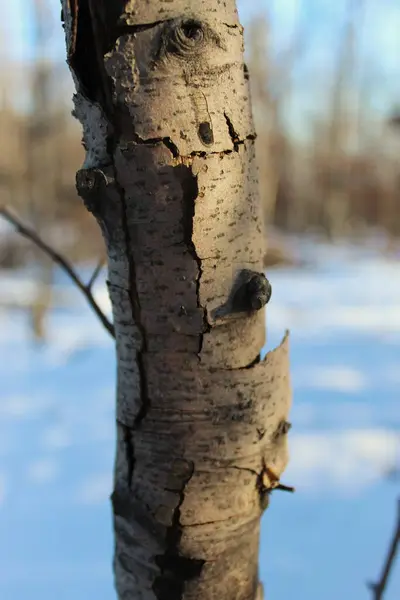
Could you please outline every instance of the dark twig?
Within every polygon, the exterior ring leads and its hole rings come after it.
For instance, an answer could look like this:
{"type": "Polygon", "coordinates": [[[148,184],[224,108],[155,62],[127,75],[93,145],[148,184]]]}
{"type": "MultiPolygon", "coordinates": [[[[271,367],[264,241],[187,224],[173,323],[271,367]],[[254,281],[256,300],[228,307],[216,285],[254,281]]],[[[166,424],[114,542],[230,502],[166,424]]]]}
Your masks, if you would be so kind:
{"type": "Polygon", "coordinates": [[[0,206],[0,215],[15,227],[16,231],[31,241],[46,254],[67,273],[70,278],[82,293],[85,297],[88,303],[98,317],[105,328],[109,332],[112,337],[115,337],[114,327],[102,311],[92,295],[91,287],[100,269],[96,268],[95,272],[86,286],[76,272],[63,256],[46,243],[33,229],[23,224],[17,216],[7,207],[0,206]]]}
{"type": "Polygon", "coordinates": [[[285,491],[286,492],[293,493],[296,491],[294,487],[285,485],[280,483],[274,488],[277,490],[285,491]]]}
{"type": "Polygon", "coordinates": [[[91,290],[97,278],[105,264],[105,260],[103,257],[98,263],[92,274],[90,279],[86,286],[88,290],[91,290]]]}
{"type": "Polygon", "coordinates": [[[397,517],[395,529],[389,548],[382,572],[380,579],[378,583],[371,583],[367,585],[371,590],[373,594],[373,600],[382,600],[388,582],[392,567],[393,567],[400,542],[400,500],[399,498],[397,508],[397,517]]]}

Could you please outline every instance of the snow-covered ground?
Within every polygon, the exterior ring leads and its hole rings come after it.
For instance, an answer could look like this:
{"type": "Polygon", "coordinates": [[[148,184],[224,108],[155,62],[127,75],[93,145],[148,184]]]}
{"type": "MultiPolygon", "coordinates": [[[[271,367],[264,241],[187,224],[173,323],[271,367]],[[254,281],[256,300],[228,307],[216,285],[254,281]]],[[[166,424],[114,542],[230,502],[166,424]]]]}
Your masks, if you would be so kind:
{"type": "MultiPolygon", "coordinates": [[[[273,296],[267,312],[268,349],[279,342],[287,326],[292,332],[293,429],[290,434],[292,459],[283,481],[298,488],[295,495],[275,492],[263,523],[261,571],[269,600],[307,599],[312,600],[360,600],[372,597],[365,584],[378,576],[392,530],[400,481],[393,474],[400,464],[400,259],[382,257],[376,250],[302,242],[293,247],[310,265],[301,269],[271,270],[268,274],[273,286],[273,296]]],[[[112,341],[62,274],[57,275],[60,294],[73,300],[72,309],[63,304],[50,313],[48,344],[41,346],[31,340],[27,315],[21,310],[0,310],[0,600],[110,600],[114,599],[111,566],[112,544],[111,516],[109,503],[114,447],[114,406],[115,362],[112,341]]],[[[0,275],[0,295],[8,305],[11,295],[27,297],[33,288],[26,274],[0,275]]],[[[385,600],[400,598],[400,564],[396,567],[385,600]]],[[[98,290],[99,301],[108,309],[106,292],[100,283],[98,290]]]]}

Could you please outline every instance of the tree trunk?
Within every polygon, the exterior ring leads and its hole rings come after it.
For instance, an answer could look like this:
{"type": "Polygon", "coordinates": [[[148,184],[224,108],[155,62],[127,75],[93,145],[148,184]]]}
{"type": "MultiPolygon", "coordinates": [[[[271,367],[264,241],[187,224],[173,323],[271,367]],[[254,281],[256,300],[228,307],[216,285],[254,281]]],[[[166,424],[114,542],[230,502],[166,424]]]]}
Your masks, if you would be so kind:
{"type": "Polygon", "coordinates": [[[109,290],[113,306],[118,364],[117,405],[117,446],[113,503],[115,538],[114,570],[119,599],[255,600],[263,595],[258,580],[259,519],[287,462],[287,419],[290,406],[287,335],[279,348],[260,361],[260,351],[265,341],[265,315],[262,309],[269,298],[269,284],[263,275],[264,239],[254,153],[255,134],[252,121],[247,76],[243,61],[243,40],[234,0],[218,3],[213,0],[78,0],[62,1],[69,61],[76,85],[75,114],[82,124],[87,161],[77,175],[77,190],[101,226],[108,252],[109,290]]]}

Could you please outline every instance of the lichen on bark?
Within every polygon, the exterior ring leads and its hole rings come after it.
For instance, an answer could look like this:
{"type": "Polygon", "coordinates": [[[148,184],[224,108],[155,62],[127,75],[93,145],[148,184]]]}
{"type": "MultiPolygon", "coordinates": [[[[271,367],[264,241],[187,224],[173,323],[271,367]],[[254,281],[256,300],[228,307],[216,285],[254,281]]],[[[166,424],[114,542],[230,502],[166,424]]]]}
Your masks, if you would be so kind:
{"type": "Polygon", "coordinates": [[[285,468],[288,459],[286,426],[291,399],[288,369],[288,337],[261,362],[259,354],[265,342],[265,317],[261,300],[245,302],[249,278],[263,271],[264,233],[254,151],[255,132],[251,115],[248,80],[243,63],[243,36],[234,1],[190,0],[159,1],[63,0],[69,61],[76,85],[75,113],[82,123],[87,159],[76,179],[78,190],[98,221],[107,245],[109,290],[113,308],[118,365],[117,384],[117,443],[113,500],[115,539],[114,570],[119,599],[195,600],[255,600],[262,597],[258,577],[259,528],[265,500],[285,468]],[[97,184],[89,191],[83,183],[96,170],[97,184]],[[264,473],[273,473],[270,490],[265,486],[264,473]]]}

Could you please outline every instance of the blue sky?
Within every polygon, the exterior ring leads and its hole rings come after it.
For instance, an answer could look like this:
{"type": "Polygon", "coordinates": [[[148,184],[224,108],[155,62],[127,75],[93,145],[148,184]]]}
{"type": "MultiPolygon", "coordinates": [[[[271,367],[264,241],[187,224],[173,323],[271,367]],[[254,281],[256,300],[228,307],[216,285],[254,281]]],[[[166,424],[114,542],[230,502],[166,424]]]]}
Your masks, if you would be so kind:
{"type": "MultiPolygon", "coordinates": [[[[289,48],[294,35],[300,27],[304,41],[302,53],[295,66],[294,79],[294,106],[297,120],[314,113],[324,104],[323,95],[328,88],[336,59],[346,12],[350,0],[241,0],[237,1],[242,22],[246,25],[251,18],[264,14],[268,15],[272,26],[273,49],[276,56],[289,48]]],[[[362,21],[357,28],[358,66],[357,78],[361,81],[365,91],[363,99],[368,107],[382,114],[387,114],[400,100],[400,3],[396,0],[360,0],[363,6],[362,21]]],[[[8,60],[29,60],[33,58],[33,43],[34,35],[32,14],[24,6],[31,4],[25,0],[14,0],[5,4],[3,10],[7,11],[0,27],[1,36],[6,42],[0,45],[0,53],[8,60]]],[[[50,8],[49,26],[51,34],[47,51],[52,60],[62,63],[64,59],[64,47],[63,34],[60,23],[60,0],[47,0],[50,8]]]]}

